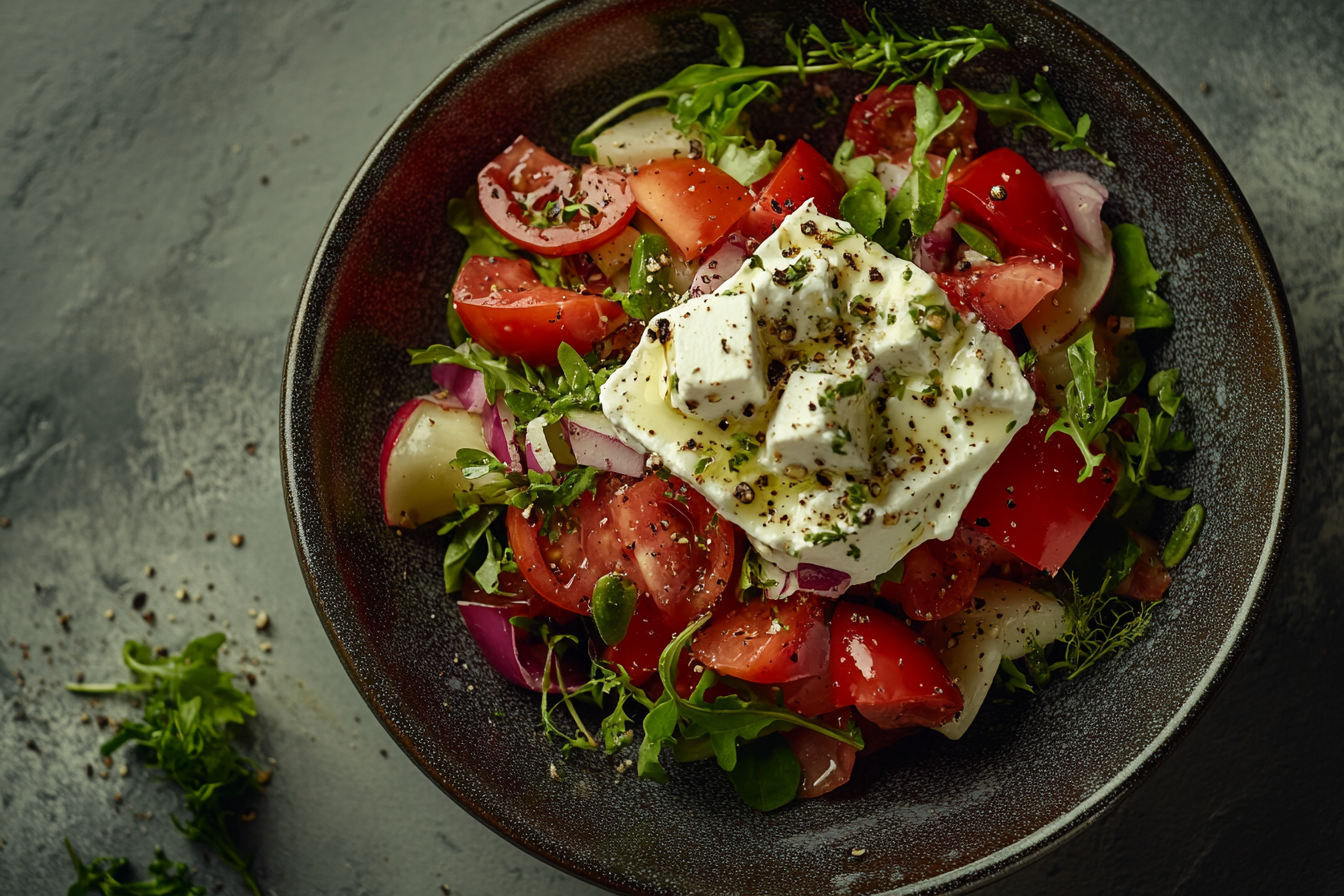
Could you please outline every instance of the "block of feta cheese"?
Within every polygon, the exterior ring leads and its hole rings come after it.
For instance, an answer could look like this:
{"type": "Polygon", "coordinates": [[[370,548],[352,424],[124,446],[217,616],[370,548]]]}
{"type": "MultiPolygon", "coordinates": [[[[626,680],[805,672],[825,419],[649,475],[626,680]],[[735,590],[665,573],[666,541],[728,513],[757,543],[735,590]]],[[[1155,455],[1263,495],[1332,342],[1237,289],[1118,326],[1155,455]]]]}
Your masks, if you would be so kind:
{"type": "Polygon", "coordinates": [[[764,466],[796,480],[823,470],[866,475],[870,470],[869,423],[869,404],[863,380],[857,376],[843,377],[830,373],[799,370],[789,376],[766,430],[764,466]]]}
{"type": "Polygon", "coordinates": [[[763,557],[788,571],[804,562],[847,572],[855,584],[870,581],[924,540],[950,537],[983,474],[1030,419],[1036,398],[1010,349],[978,321],[958,315],[930,275],[859,235],[843,221],[820,214],[810,202],[786,218],[737,272],[710,294],[689,299],[655,317],[625,364],[611,375],[601,390],[602,409],[624,441],[658,455],[671,473],[694,486],[727,519],[740,526],[763,557]]]}
{"type": "Polygon", "coordinates": [[[665,346],[670,373],[669,387],[672,404],[683,413],[714,422],[725,417],[750,417],[767,399],[766,362],[749,297],[742,294],[710,294],[693,299],[668,313],[672,333],[665,346]]]}

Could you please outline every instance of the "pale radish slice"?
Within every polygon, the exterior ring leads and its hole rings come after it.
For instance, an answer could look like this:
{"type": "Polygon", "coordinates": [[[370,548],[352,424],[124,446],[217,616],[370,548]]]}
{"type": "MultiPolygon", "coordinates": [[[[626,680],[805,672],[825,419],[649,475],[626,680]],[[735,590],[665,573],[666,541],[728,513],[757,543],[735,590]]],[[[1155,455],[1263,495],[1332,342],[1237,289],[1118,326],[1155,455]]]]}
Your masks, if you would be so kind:
{"type": "Polygon", "coordinates": [[[1087,174],[1077,171],[1061,170],[1045,174],[1044,179],[1054,193],[1062,210],[1078,238],[1100,253],[1109,245],[1103,235],[1104,226],[1100,218],[1101,209],[1110,194],[1103,185],[1087,174]]]}
{"type": "Polygon", "coordinates": [[[739,232],[733,232],[722,244],[710,254],[703,256],[702,262],[695,274],[690,289],[690,296],[693,298],[701,295],[713,293],[721,284],[738,272],[741,266],[752,253],[750,246],[756,245],[754,240],[749,243],[747,238],[739,232]]]}
{"type": "Polygon", "coordinates": [[[503,463],[510,472],[523,472],[522,458],[514,439],[516,424],[515,416],[500,395],[494,404],[488,404],[483,408],[481,419],[484,439],[490,453],[503,463]]]}
{"type": "Polygon", "coordinates": [[[1044,646],[1058,639],[1065,631],[1065,613],[1063,605],[1053,597],[1015,582],[993,579],[981,579],[976,586],[974,607],[926,627],[922,635],[937,651],[950,677],[962,693],[964,707],[954,720],[935,729],[954,740],[959,739],[970,726],[988,693],[1002,658],[1017,659],[1027,654],[1033,644],[1044,646]]]}
{"type": "Polygon", "coordinates": [[[500,478],[493,474],[469,481],[451,462],[460,447],[486,451],[480,417],[463,409],[447,408],[431,398],[415,398],[404,404],[394,417],[385,437],[380,462],[380,486],[387,525],[412,528],[456,510],[455,493],[477,489],[500,478]]]}
{"type": "Polygon", "coordinates": [[[634,114],[601,132],[592,140],[598,164],[618,166],[630,165],[638,167],[656,159],[692,157],[692,138],[675,127],[673,114],[665,108],[659,107],[634,114]]]}
{"type": "Polygon", "coordinates": [[[1110,247],[1110,230],[1103,228],[1105,253],[1099,253],[1085,243],[1080,244],[1080,270],[1076,276],[1067,277],[1062,285],[1054,294],[1037,305],[1021,322],[1032,347],[1041,355],[1063,342],[1089,315],[1106,293],[1114,270],[1114,255],[1110,247]]]}
{"type": "Polygon", "coordinates": [[[605,416],[598,412],[573,411],[564,419],[564,433],[577,463],[629,476],[643,476],[645,471],[645,455],[629,447],[620,439],[615,430],[605,416]]]}
{"type": "Polygon", "coordinates": [[[525,432],[525,457],[528,468],[539,472],[550,473],[556,469],[556,458],[549,445],[545,430],[546,426],[544,417],[537,417],[528,423],[525,432]]]}

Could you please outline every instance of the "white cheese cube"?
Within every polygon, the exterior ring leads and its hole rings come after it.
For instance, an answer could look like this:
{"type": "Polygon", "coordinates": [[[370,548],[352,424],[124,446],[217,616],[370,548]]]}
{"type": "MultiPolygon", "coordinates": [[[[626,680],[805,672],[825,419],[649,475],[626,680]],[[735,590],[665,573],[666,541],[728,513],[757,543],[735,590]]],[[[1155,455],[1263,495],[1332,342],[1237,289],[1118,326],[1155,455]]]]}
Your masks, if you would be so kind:
{"type": "Polygon", "coordinates": [[[667,318],[672,325],[668,351],[670,362],[670,395],[673,405],[683,413],[714,422],[727,417],[749,417],[765,404],[767,397],[767,366],[749,297],[741,294],[725,295],[711,294],[693,299],[667,312],[667,318]]]}
{"type": "Polygon", "coordinates": [[[830,374],[797,370],[790,377],[766,431],[764,464],[792,479],[798,479],[801,471],[810,474],[822,469],[840,473],[849,472],[868,475],[871,464],[869,437],[869,401],[862,380],[830,374]]]}
{"type": "Polygon", "coordinates": [[[754,285],[754,303],[757,313],[768,320],[772,331],[780,334],[780,342],[787,343],[815,340],[832,331],[839,319],[831,285],[836,273],[830,260],[814,252],[799,252],[786,256],[776,252],[754,285]]]}

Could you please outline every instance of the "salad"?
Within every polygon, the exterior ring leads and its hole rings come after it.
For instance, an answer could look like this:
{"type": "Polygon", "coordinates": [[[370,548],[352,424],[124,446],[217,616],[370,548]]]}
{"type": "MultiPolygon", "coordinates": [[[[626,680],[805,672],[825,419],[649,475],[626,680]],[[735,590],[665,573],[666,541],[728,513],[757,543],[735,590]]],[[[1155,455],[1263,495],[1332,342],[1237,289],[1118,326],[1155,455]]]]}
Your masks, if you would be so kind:
{"type": "Polygon", "coordinates": [[[845,785],[858,757],[925,728],[957,741],[994,693],[1009,701],[1083,672],[1142,637],[1204,519],[1188,490],[1163,482],[1167,466],[1194,445],[1174,424],[1183,399],[1177,369],[1149,371],[1142,347],[1174,323],[1138,225],[1102,223],[1107,189],[1096,176],[1064,166],[1040,172],[1010,146],[981,146],[998,128],[1037,129],[1102,175],[1113,162],[1089,143],[1089,118],[1070,119],[1043,74],[999,94],[961,84],[956,69],[981,53],[1012,49],[992,25],[914,36],[873,11],[836,41],[814,26],[786,38],[792,64],[751,67],[732,21],[707,12],[722,64],[699,64],[612,109],[574,139],[568,162],[521,135],[480,171],[472,190],[448,203],[449,223],[468,243],[450,297],[444,343],[411,352],[411,364],[430,365],[435,388],[398,409],[384,439],[379,483],[389,526],[435,525],[445,539],[444,584],[487,662],[508,681],[540,693],[542,728],[563,750],[628,751],[640,777],[667,782],[666,761],[716,760],[745,802],[765,811],[845,785]],[[844,139],[829,157],[805,138],[787,145],[752,134],[752,114],[793,115],[805,135],[844,115],[844,139]],[[1186,505],[1173,531],[1157,532],[1159,501],[1186,505]],[[866,85],[847,108],[829,85],[849,77],[866,85]],[[815,109],[783,98],[799,81],[812,90],[815,109]]]}

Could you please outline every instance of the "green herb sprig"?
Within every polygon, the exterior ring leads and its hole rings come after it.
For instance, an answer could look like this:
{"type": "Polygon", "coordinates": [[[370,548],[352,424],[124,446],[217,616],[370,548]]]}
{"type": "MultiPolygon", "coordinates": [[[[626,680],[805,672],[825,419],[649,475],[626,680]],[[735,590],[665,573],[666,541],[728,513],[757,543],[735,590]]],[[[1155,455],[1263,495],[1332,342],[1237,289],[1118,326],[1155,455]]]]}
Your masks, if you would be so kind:
{"type": "Polygon", "coordinates": [[[663,100],[676,117],[677,127],[686,132],[694,125],[704,133],[708,143],[706,157],[715,162],[723,147],[737,138],[737,146],[742,147],[741,136],[730,134],[748,104],[761,97],[778,95],[778,88],[768,79],[795,74],[804,79],[809,75],[849,69],[873,75],[873,88],[883,83],[905,83],[929,78],[939,89],[950,70],[987,49],[1011,49],[1007,41],[990,24],[979,30],[955,25],[944,34],[934,31],[931,37],[913,36],[875,10],[866,10],[868,30],[862,32],[845,21],[846,41],[830,41],[816,25],[810,25],[798,40],[789,33],[785,42],[795,61],[792,65],[746,66],[741,38],[728,18],[710,13],[701,17],[719,30],[719,55],[725,64],[694,64],[659,86],[635,95],[605,113],[575,137],[571,148],[574,155],[597,156],[592,141],[598,132],[650,100],[663,100]]]}
{"type": "Polygon", "coordinates": [[[959,83],[955,85],[966,94],[979,109],[987,114],[992,124],[997,127],[1012,123],[1014,127],[1014,140],[1019,139],[1023,128],[1034,127],[1044,130],[1050,135],[1054,150],[1083,150],[1111,168],[1116,166],[1106,153],[1097,151],[1085,140],[1092,124],[1088,114],[1081,115],[1075,125],[1069,118],[1044,75],[1036,74],[1033,88],[1022,94],[1016,77],[1012,78],[1008,92],[996,94],[991,92],[974,90],[959,83]]]}
{"type": "Polygon", "coordinates": [[[67,896],[86,896],[91,890],[106,896],[206,896],[207,888],[190,883],[191,870],[187,865],[169,860],[161,847],[155,847],[155,859],[148,866],[152,879],[135,882],[124,882],[118,879],[130,862],[126,858],[96,857],[86,866],[66,837],[64,843],[78,878],[67,890],[67,896]]]}
{"type": "Polygon", "coordinates": [[[185,823],[173,816],[173,823],[186,838],[210,846],[223,861],[242,875],[245,884],[255,896],[261,896],[258,886],[226,826],[238,801],[259,788],[254,778],[256,764],[236,751],[231,744],[232,730],[257,714],[251,696],[232,686],[233,675],[218,669],[217,653],[227,638],[222,632],[192,640],[179,655],[156,656],[150,645],[128,639],[123,648],[123,661],[136,678],[132,683],[87,684],[66,683],[68,691],[85,694],[138,693],[145,696],[144,720],[124,719],[120,731],[99,749],[106,757],[129,741],[153,753],[147,764],[181,787],[189,817],[185,823]]]}
{"type": "Polygon", "coordinates": [[[1058,418],[1047,431],[1046,439],[1061,431],[1074,439],[1084,457],[1084,467],[1079,471],[1078,482],[1086,481],[1106,457],[1105,452],[1094,453],[1091,446],[1105,431],[1125,403],[1123,398],[1108,399],[1107,379],[1098,372],[1093,333],[1089,331],[1068,346],[1067,357],[1073,377],[1065,389],[1065,403],[1058,418]]]}

